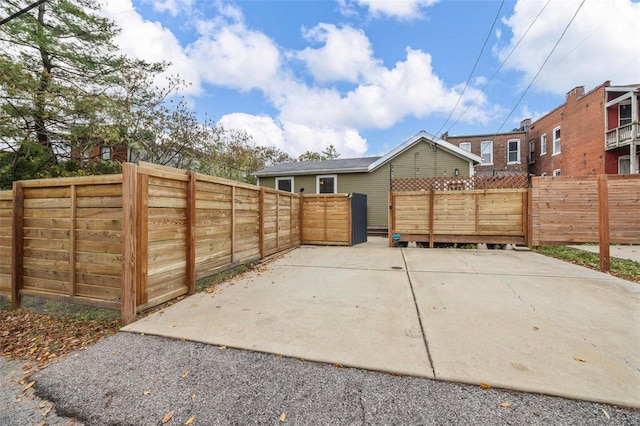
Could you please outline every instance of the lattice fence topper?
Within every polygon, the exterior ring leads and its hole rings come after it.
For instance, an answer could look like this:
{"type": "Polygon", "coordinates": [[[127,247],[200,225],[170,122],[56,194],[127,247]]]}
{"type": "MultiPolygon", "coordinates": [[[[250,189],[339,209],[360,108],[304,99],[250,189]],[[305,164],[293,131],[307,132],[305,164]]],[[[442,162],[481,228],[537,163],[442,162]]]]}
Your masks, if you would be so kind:
{"type": "Polygon", "coordinates": [[[511,175],[480,176],[464,177],[443,177],[421,178],[398,178],[392,179],[391,191],[427,191],[432,190],[439,191],[462,190],[487,189],[498,189],[525,188],[529,187],[529,180],[527,174],[515,174],[511,175]]]}

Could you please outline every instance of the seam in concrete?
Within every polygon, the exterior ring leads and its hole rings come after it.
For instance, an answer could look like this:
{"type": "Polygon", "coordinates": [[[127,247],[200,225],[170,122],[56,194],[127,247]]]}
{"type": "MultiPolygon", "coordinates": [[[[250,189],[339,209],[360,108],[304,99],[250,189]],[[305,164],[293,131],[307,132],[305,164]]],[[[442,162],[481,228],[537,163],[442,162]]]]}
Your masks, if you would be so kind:
{"type": "Polygon", "coordinates": [[[410,276],[408,267],[405,256],[404,249],[401,249],[401,251],[407,277],[410,287],[419,323],[426,351],[433,375],[434,379],[437,379],[435,367],[430,351],[428,341],[421,317],[420,311],[418,305],[412,281],[410,276]]]}

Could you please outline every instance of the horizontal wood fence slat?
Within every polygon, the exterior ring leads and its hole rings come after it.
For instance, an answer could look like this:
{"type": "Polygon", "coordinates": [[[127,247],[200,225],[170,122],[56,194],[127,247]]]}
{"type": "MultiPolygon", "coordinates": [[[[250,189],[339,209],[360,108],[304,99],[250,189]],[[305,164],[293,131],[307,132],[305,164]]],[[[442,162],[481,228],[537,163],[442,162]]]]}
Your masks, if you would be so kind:
{"type": "MultiPolygon", "coordinates": [[[[123,164],[123,174],[115,175],[24,181],[15,182],[13,191],[0,191],[0,294],[19,307],[21,295],[26,295],[120,310],[125,324],[134,320],[137,312],[182,295],[195,293],[195,281],[243,263],[261,259],[298,246],[302,243],[302,196],[143,162],[137,164],[123,164]]],[[[320,195],[306,196],[308,214],[313,218],[323,217],[318,221],[306,221],[307,231],[314,237],[307,244],[344,244],[349,242],[350,230],[346,228],[336,201],[320,195]],[[316,211],[313,198],[321,198],[320,211],[316,211]],[[340,227],[335,224],[336,218],[341,220],[340,227]]]]}
{"type": "Polygon", "coordinates": [[[527,219],[528,189],[493,189],[487,190],[390,192],[389,244],[393,246],[394,240],[402,242],[411,241],[428,242],[432,248],[436,242],[449,243],[514,243],[525,244],[527,236],[527,219]]]}
{"type": "Polygon", "coordinates": [[[600,176],[572,177],[536,177],[532,179],[531,244],[535,246],[542,245],[558,245],[600,242],[601,233],[606,233],[610,243],[631,244],[640,244],[640,175],[602,175],[600,176]],[[605,204],[609,229],[601,229],[602,213],[598,207],[605,204]],[[599,188],[599,180],[606,185],[606,192],[599,188]]]}

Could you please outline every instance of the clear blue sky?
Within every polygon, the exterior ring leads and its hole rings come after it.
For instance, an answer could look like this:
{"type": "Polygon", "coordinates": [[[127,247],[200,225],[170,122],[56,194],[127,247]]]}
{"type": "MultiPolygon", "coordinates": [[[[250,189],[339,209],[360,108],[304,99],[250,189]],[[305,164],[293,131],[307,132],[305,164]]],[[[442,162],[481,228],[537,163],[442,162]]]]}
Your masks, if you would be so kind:
{"type": "Polygon", "coordinates": [[[228,128],[241,128],[252,134],[257,144],[276,146],[293,155],[309,150],[319,151],[331,143],[346,157],[382,154],[422,130],[438,135],[445,131],[458,135],[507,131],[517,127],[523,118],[537,118],[563,102],[566,92],[577,86],[584,86],[587,91],[609,79],[613,85],[640,83],[640,3],[628,0],[520,0],[516,1],[390,0],[284,1],[110,0],[103,12],[123,28],[118,41],[124,53],[150,60],[171,60],[171,73],[178,74],[192,85],[183,93],[201,118],[208,114],[228,128]]]}

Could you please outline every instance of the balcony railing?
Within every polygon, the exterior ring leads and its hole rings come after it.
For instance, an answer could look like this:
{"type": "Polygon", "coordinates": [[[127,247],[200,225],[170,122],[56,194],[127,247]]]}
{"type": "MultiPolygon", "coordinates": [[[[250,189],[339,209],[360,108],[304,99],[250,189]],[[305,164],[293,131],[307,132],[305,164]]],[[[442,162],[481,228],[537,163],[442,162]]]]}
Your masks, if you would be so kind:
{"type": "Polygon", "coordinates": [[[640,141],[640,127],[637,122],[629,124],[605,132],[605,149],[611,149],[630,144],[633,141],[640,141]]]}

